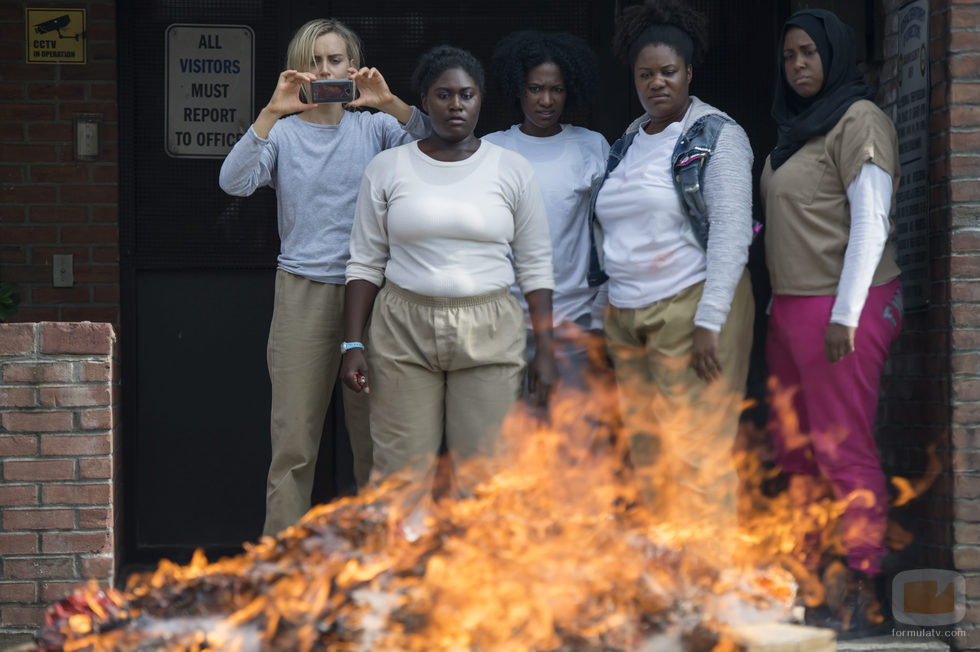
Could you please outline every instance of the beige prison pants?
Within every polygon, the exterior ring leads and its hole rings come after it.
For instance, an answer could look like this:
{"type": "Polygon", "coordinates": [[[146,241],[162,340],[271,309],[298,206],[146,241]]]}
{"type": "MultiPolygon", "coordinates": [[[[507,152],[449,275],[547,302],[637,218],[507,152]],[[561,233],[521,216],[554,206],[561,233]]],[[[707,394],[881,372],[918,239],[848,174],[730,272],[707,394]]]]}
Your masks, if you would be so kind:
{"type": "MultiPolygon", "coordinates": [[[[272,458],[268,477],[264,534],[271,535],[294,523],[310,509],[315,468],[326,414],[339,371],[340,359],[339,348],[344,336],[343,310],[345,285],[319,283],[278,269],[276,279],[274,312],[268,341],[267,358],[272,390],[271,436],[272,458]]],[[[372,460],[367,398],[344,387],[343,395],[346,423],[354,456],[354,472],[359,487],[367,484],[372,460]]]]}
{"type": "Polygon", "coordinates": [[[368,359],[371,403],[371,432],[374,454],[374,467],[382,478],[407,466],[423,474],[432,469],[445,431],[448,450],[454,459],[494,453],[502,421],[520,395],[524,370],[524,322],[521,308],[507,288],[484,295],[459,298],[428,297],[412,293],[389,282],[381,289],[374,304],[369,331],[368,359]]]}
{"type": "Polygon", "coordinates": [[[614,364],[624,425],[631,457],[642,494],[662,517],[681,526],[711,523],[727,535],[735,534],[737,478],[732,454],[747,377],[753,333],[754,302],[747,270],[738,283],[729,315],[720,333],[719,359],[724,372],[710,384],[700,380],[691,365],[695,312],[703,291],[703,281],[641,309],[608,308],[604,324],[610,356],[614,364]]]}

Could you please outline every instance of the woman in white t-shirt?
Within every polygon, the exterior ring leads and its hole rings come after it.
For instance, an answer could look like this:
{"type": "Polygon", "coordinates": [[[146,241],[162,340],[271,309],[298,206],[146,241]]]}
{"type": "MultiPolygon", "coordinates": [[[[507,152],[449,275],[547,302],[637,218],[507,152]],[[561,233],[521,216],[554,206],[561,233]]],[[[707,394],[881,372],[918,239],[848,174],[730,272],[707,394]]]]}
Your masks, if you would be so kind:
{"type": "MultiPolygon", "coordinates": [[[[601,337],[593,332],[601,330],[601,311],[596,305],[598,287],[590,285],[588,279],[590,248],[590,200],[593,190],[602,180],[609,149],[606,139],[600,133],[561,122],[564,111],[584,105],[598,88],[598,69],[595,54],[585,41],[569,33],[548,33],[526,30],[509,34],[498,43],[492,55],[491,68],[499,90],[522,113],[522,120],[508,129],[484,135],[483,140],[502,146],[521,155],[532,164],[544,197],[553,252],[555,284],[553,307],[555,356],[563,386],[586,390],[585,376],[591,359],[597,363],[605,360],[601,337]]],[[[528,354],[533,355],[534,337],[528,332],[528,354]]],[[[515,286],[513,292],[526,308],[526,303],[515,286]]]]}
{"type": "Polygon", "coordinates": [[[383,152],[368,165],[360,188],[347,268],[346,338],[341,376],[348,388],[370,392],[375,469],[382,477],[407,467],[423,473],[431,469],[444,435],[452,458],[493,453],[502,421],[520,394],[525,365],[523,320],[520,307],[509,289],[515,278],[527,298],[538,346],[529,371],[531,391],[544,403],[557,377],[551,343],[552,260],[544,203],[532,167],[521,156],[474,137],[483,94],[483,67],[469,52],[443,45],[422,56],[413,80],[432,123],[432,134],[423,140],[383,152]],[[360,342],[370,313],[368,351],[360,342]]]}
{"type": "Polygon", "coordinates": [[[746,266],[752,234],[752,151],[744,131],[727,115],[688,93],[694,69],[705,49],[707,29],[703,17],[689,5],[675,0],[651,0],[623,10],[612,42],[615,53],[631,67],[636,93],[645,112],[612,147],[606,179],[597,195],[595,214],[601,229],[609,302],[604,324],[608,347],[616,372],[627,439],[642,494],[668,521],[683,527],[694,521],[705,525],[701,532],[720,553],[730,557],[735,539],[737,479],[732,453],[748,370],[755,307],[746,266]]]}

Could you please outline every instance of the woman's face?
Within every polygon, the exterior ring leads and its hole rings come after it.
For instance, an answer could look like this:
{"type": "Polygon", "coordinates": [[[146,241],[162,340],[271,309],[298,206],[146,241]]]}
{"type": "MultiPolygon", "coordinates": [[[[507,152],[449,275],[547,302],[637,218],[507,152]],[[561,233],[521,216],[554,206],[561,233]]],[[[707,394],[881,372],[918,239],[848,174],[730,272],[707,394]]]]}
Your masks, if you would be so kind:
{"type": "Polygon", "coordinates": [[[803,29],[796,27],[790,27],[785,34],[782,53],[785,78],[791,89],[803,98],[810,98],[817,94],[823,86],[824,74],[821,57],[817,48],[811,37],[803,29]]]}
{"type": "Polygon", "coordinates": [[[543,137],[554,135],[560,132],[559,120],[564,108],[567,95],[565,83],[560,67],[555,62],[546,62],[531,68],[527,73],[524,91],[520,98],[521,107],[524,117],[522,131],[532,136],[543,137]]]}
{"type": "Polygon", "coordinates": [[[661,44],[649,44],[640,51],[634,63],[634,81],[640,103],[651,118],[669,118],[686,111],[689,101],[689,85],[692,78],[692,69],[672,46],[661,44]]]}
{"type": "Polygon", "coordinates": [[[318,79],[348,79],[347,69],[356,65],[350,58],[347,52],[346,42],[335,32],[330,32],[317,37],[314,43],[313,60],[311,61],[309,71],[317,75],[318,79]]]}
{"type": "Polygon", "coordinates": [[[478,86],[471,76],[461,68],[449,68],[435,79],[421,98],[422,108],[431,118],[433,134],[448,142],[458,142],[471,137],[478,121],[482,100],[478,86]]]}

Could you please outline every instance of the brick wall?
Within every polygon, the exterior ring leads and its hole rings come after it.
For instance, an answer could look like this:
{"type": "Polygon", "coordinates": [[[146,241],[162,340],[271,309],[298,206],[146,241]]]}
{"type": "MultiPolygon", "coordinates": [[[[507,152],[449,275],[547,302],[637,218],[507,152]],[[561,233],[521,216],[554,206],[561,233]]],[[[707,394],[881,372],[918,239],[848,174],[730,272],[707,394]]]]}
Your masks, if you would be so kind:
{"type": "Polygon", "coordinates": [[[118,437],[117,383],[114,372],[115,336],[111,325],[102,323],[43,323],[0,324],[0,552],[0,645],[31,637],[48,604],[69,594],[70,588],[91,577],[110,584],[115,578],[115,553],[117,549],[118,437]]]}
{"type": "Polygon", "coordinates": [[[0,2],[0,280],[19,282],[22,301],[20,311],[9,320],[27,322],[46,320],[119,322],[118,147],[115,17],[115,0],[91,0],[67,4],[87,11],[87,64],[27,64],[25,48],[25,8],[64,7],[60,2],[0,2]],[[103,153],[97,161],[75,161],[73,147],[75,113],[102,113],[103,153]],[[72,254],[74,258],[74,287],[54,288],[52,282],[52,255],[72,254]]]}
{"type": "MultiPolygon", "coordinates": [[[[967,630],[968,637],[950,641],[957,649],[980,649],[980,461],[980,180],[980,41],[980,1],[932,0],[930,10],[930,191],[929,236],[932,266],[929,310],[906,314],[903,334],[894,349],[883,384],[881,441],[888,471],[899,476],[922,477],[933,444],[942,470],[928,492],[899,513],[900,522],[914,534],[913,555],[904,561],[913,567],[953,568],[967,576],[968,614],[957,626],[967,630]]],[[[895,101],[898,39],[897,10],[902,0],[885,0],[885,55],[880,99],[886,106],[895,101]]]]}

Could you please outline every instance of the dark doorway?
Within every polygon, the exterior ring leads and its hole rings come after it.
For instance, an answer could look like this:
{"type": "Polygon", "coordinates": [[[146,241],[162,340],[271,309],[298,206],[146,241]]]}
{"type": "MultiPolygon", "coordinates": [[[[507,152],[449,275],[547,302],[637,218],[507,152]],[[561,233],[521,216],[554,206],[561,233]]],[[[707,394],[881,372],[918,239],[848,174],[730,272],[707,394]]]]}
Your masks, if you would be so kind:
{"type": "MultiPolygon", "coordinates": [[[[259,535],[264,509],[264,486],[268,460],[269,383],[265,365],[265,345],[271,314],[274,270],[278,245],[274,192],[265,188],[246,200],[227,196],[217,186],[220,159],[171,159],[164,151],[164,33],[171,24],[249,25],[255,33],[255,110],[268,101],[293,29],[312,17],[334,16],[348,23],[365,42],[366,63],[380,68],[397,94],[414,104],[407,82],[417,56],[433,44],[448,43],[467,48],[485,62],[498,38],[517,28],[570,31],[586,39],[599,54],[604,78],[601,101],[567,120],[602,132],[611,142],[640,111],[627,70],[612,59],[608,49],[615,15],[626,2],[581,0],[471,0],[467,2],[402,2],[394,0],[200,0],[154,0],[118,4],[120,118],[124,416],[124,562],[148,562],[166,556],[184,560],[196,546],[213,553],[231,550],[259,535]]],[[[774,138],[769,118],[773,41],[782,18],[777,0],[749,0],[740,3],[703,1],[693,3],[709,15],[712,45],[705,65],[695,72],[692,93],[730,113],[747,131],[755,149],[757,170],[774,138]]],[[[328,420],[317,483],[317,497],[326,501],[350,485],[349,454],[334,413],[328,420]]],[[[504,128],[518,119],[500,98],[492,96],[485,101],[479,133],[504,128]]]]}

